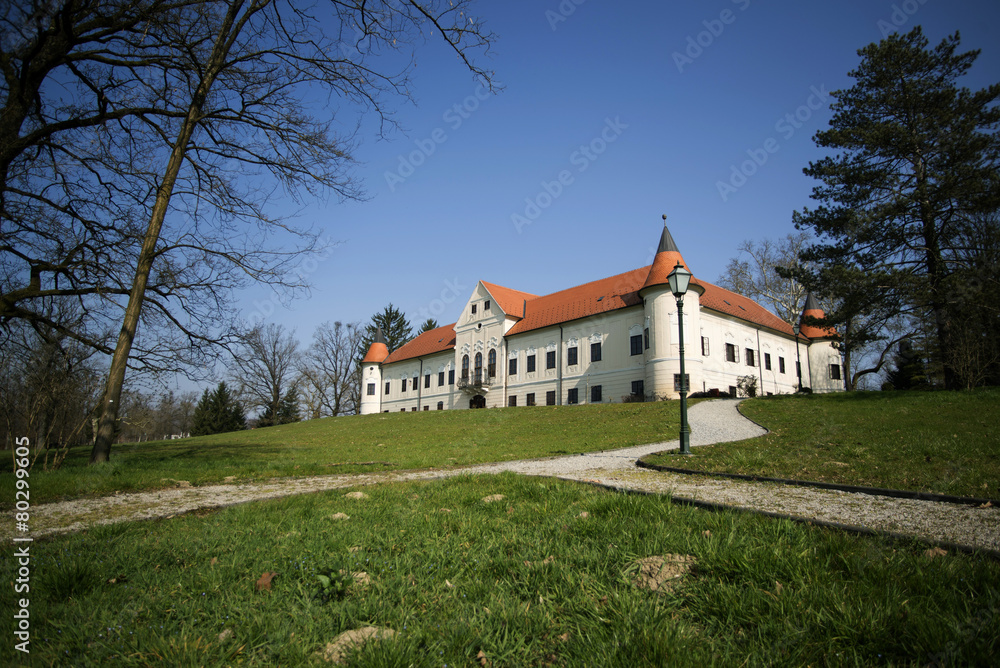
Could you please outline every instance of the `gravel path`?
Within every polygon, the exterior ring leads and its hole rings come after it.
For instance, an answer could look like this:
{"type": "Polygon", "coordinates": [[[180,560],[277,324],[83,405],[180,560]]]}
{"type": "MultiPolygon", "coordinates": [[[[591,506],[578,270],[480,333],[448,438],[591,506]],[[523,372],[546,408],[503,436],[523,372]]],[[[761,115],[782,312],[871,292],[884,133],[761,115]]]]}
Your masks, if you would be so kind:
{"type": "MultiPolygon", "coordinates": [[[[510,471],[523,474],[550,476],[605,485],[624,490],[669,494],[673,497],[787,515],[919,537],[932,541],[1000,551],[1000,507],[982,508],[947,503],[900,499],[769,483],[729,480],[652,471],[637,468],[634,461],[644,455],[678,447],[677,441],[564,457],[487,464],[447,471],[426,471],[334,476],[276,480],[263,483],[190,487],[33,506],[31,513],[32,537],[77,531],[93,524],[164,517],[195,510],[310,492],[408,480],[438,479],[452,476],[510,471]]],[[[695,404],[689,411],[692,446],[746,439],[764,434],[765,430],[738,414],[738,400],[720,400],[695,404]]],[[[4,531],[5,540],[11,537],[12,520],[4,531]]]]}

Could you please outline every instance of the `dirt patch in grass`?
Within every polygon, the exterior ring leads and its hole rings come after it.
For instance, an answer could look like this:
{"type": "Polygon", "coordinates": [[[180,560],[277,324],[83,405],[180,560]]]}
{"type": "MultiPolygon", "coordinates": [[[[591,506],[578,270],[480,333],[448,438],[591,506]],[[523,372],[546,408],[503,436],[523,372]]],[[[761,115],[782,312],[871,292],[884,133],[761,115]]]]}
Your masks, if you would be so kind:
{"type": "Polygon", "coordinates": [[[664,594],[672,590],[681,580],[685,576],[690,573],[696,562],[696,558],[690,555],[669,554],[661,556],[651,556],[637,560],[633,566],[632,581],[638,588],[650,590],[658,594],[664,594]]]}

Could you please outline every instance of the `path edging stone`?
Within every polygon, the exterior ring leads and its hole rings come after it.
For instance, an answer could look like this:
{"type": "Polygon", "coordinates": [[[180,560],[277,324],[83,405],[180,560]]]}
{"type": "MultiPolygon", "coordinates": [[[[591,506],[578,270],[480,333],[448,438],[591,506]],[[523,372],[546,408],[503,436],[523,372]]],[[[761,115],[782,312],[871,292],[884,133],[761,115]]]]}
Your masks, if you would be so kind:
{"type": "Polygon", "coordinates": [[[905,499],[980,506],[988,503],[992,506],[1000,506],[1000,501],[995,499],[949,495],[915,491],[840,484],[801,480],[718,472],[709,472],[658,465],[644,461],[640,458],[635,462],[638,467],[656,471],[690,475],[698,475],[756,482],[769,482],[793,486],[810,487],[846,492],[905,499]]]}

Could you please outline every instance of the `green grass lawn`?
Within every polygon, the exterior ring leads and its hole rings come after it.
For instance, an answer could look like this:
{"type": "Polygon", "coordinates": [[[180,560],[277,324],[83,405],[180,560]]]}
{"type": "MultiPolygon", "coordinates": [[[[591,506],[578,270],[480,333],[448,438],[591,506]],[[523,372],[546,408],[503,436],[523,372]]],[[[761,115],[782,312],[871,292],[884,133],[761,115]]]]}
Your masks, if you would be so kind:
{"type": "Polygon", "coordinates": [[[771,433],[757,439],[695,448],[692,457],[664,453],[643,458],[650,463],[703,471],[722,472],[932,492],[975,497],[1000,498],[1000,389],[993,388],[968,392],[865,392],[804,396],[777,396],[748,400],[739,407],[745,415],[770,429],[771,433]]]}
{"type": "MultiPolygon", "coordinates": [[[[118,524],[31,544],[30,604],[32,665],[131,666],[323,666],[317,655],[340,632],[374,624],[399,632],[392,640],[369,644],[352,659],[352,666],[430,666],[992,665],[1000,653],[1000,563],[961,554],[928,556],[924,545],[853,536],[826,529],[740,513],[705,511],[673,504],[668,498],[620,494],[580,484],[503,474],[361,488],[370,498],[353,501],[341,490],[244,505],[161,521],[118,524]],[[638,559],[673,554],[693,556],[693,570],[663,595],[635,586],[638,559]],[[369,582],[336,587],[339,571],[368,574],[369,582]],[[255,584],[264,573],[276,573],[269,590],[257,591],[255,584]],[[484,496],[503,494],[501,502],[485,503],[484,496]]],[[[14,641],[10,635],[0,646],[0,664],[15,663],[14,641]]],[[[1,609],[15,611],[13,587],[0,589],[1,609]]],[[[15,580],[15,559],[0,560],[3,581],[15,580]]]]}
{"type": "MultiPolygon", "coordinates": [[[[679,402],[657,402],[550,407],[503,408],[478,411],[444,411],[384,414],[322,419],[268,428],[186,439],[114,446],[109,464],[93,467],[87,466],[89,448],[75,448],[59,470],[43,471],[39,464],[31,472],[31,502],[36,503],[76,497],[170,487],[179,479],[198,485],[221,483],[231,475],[237,483],[278,477],[340,474],[424,468],[452,468],[464,465],[594,451],[677,439],[679,431],[679,402]]],[[[13,476],[0,475],[0,508],[10,508],[14,502],[13,476]]],[[[9,473],[13,464],[9,458],[0,463],[0,472],[9,473]]]]}

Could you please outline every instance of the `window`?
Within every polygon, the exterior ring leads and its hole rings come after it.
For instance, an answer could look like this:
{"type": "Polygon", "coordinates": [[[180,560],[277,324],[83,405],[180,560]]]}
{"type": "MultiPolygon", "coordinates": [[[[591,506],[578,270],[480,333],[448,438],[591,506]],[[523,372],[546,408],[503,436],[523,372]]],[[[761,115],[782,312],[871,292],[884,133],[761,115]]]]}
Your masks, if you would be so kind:
{"type": "Polygon", "coordinates": [[[745,361],[746,365],[751,367],[755,366],[755,353],[753,349],[747,348],[745,351],[745,361]]]}
{"type": "Polygon", "coordinates": [[[797,361],[796,364],[796,373],[797,377],[801,378],[801,363],[797,361]]]}
{"type": "Polygon", "coordinates": [[[424,407],[423,405],[423,411],[429,411],[429,405],[425,405],[424,407]]]}
{"type": "Polygon", "coordinates": [[[643,353],[642,346],[643,339],[642,335],[635,335],[630,337],[630,356],[640,355],[643,353]]]}
{"type": "Polygon", "coordinates": [[[529,355],[526,359],[526,370],[529,374],[536,370],[536,355],[529,355]]]}
{"type": "Polygon", "coordinates": [[[430,388],[431,384],[431,374],[429,373],[425,375],[424,382],[424,388],[430,388]]]}
{"type": "Polygon", "coordinates": [[[439,410],[439,411],[444,409],[444,406],[443,401],[439,401],[437,404],[437,410],[439,410]]]}
{"type": "Polygon", "coordinates": [[[475,367],[474,371],[475,375],[474,377],[476,382],[478,383],[482,381],[483,365],[483,357],[481,352],[477,352],[475,358],[475,367]]]}
{"type": "Polygon", "coordinates": [[[385,384],[385,395],[388,395],[390,392],[390,382],[387,381],[385,384]]]}
{"type": "Polygon", "coordinates": [[[450,385],[454,385],[455,383],[455,371],[456,370],[452,369],[448,371],[448,384],[450,385]]]}
{"type": "Polygon", "coordinates": [[[601,361],[602,357],[602,345],[599,341],[598,343],[591,343],[591,362],[596,362],[601,361]]]}
{"type": "Polygon", "coordinates": [[[512,395],[508,397],[508,407],[516,407],[517,405],[517,399],[516,395],[512,395]]]}
{"type": "Polygon", "coordinates": [[[468,380],[469,376],[470,359],[468,355],[464,355],[462,361],[462,372],[461,376],[462,380],[468,380]]]}
{"type": "Polygon", "coordinates": [[[471,307],[471,312],[474,316],[477,312],[477,306],[476,304],[472,304],[471,307]]]}
{"type": "Polygon", "coordinates": [[[404,408],[400,408],[400,412],[404,412],[405,414],[406,410],[405,408],[404,408]]]}
{"type": "Polygon", "coordinates": [[[546,406],[552,406],[556,405],[556,395],[555,391],[546,391],[546,406]]]}
{"type": "Polygon", "coordinates": [[[602,400],[602,385],[595,385],[591,387],[591,395],[590,399],[591,403],[600,403],[602,400]]]}
{"type": "Polygon", "coordinates": [[[535,406],[535,394],[533,393],[528,393],[526,396],[526,406],[535,406]]]}
{"type": "Polygon", "coordinates": [[[648,350],[650,346],[649,341],[649,329],[650,328],[646,327],[643,334],[644,340],[644,349],[648,350]]]}
{"type": "Polygon", "coordinates": [[[517,375],[517,359],[515,358],[509,360],[508,367],[508,375],[511,376],[517,375]]]}
{"type": "Polygon", "coordinates": [[[412,380],[412,387],[413,391],[417,391],[418,389],[419,379],[415,376],[412,380]]]}
{"type": "Polygon", "coordinates": [[[779,367],[779,373],[783,374],[786,372],[785,369],[785,361],[783,357],[779,357],[778,359],[779,367]]]}
{"type": "Polygon", "coordinates": [[[708,337],[701,336],[701,340],[702,356],[710,356],[710,346],[708,337]]]}
{"type": "Polygon", "coordinates": [[[491,349],[488,354],[488,374],[490,378],[496,378],[496,361],[497,357],[495,349],[491,349]]]}
{"type": "Polygon", "coordinates": [[[554,369],[556,365],[556,351],[547,351],[546,354],[546,369],[554,369]]]}
{"type": "Polygon", "coordinates": [[[375,383],[368,383],[367,386],[367,396],[374,396],[376,392],[376,387],[375,383]]]}
{"type": "Polygon", "coordinates": [[[684,386],[681,385],[681,374],[674,374],[674,390],[678,392],[687,392],[690,381],[689,374],[684,374],[684,386]]]}
{"type": "Polygon", "coordinates": [[[440,371],[439,373],[438,371],[438,386],[440,387],[444,385],[445,381],[445,373],[444,371],[440,371]]]}
{"type": "Polygon", "coordinates": [[[736,346],[734,344],[726,343],[725,346],[726,361],[735,363],[737,360],[736,346]]]}
{"type": "Polygon", "coordinates": [[[635,396],[644,396],[644,380],[638,380],[636,381],[632,381],[631,386],[631,394],[635,396]]]}
{"type": "Polygon", "coordinates": [[[841,380],[841,369],[839,364],[830,364],[830,378],[834,380],[841,380]]]}
{"type": "Polygon", "coordinates": [[[411,407],[411,412],[417,412],[417,408],[418,407],[415,406],[411,407]]]}
{"type": "Polygon", "coordinates": [[[574,346],[567,349],[567,366],[573,366],[578,364],[578,348],[574,346]]]}
{"type": "Polygon", "coordinates": [[[729,386],[729,393],[731,397],[736,397],[737,395],[737,387],[735,386],[729,386]]]}
{"type": "Polygon", "coordinates": [[[768,353],[764,353],[764,366],[766,370],[771,370],[772,368],[771,359],[771,355],[768,353]]]}
{"type": "Polygon", "coordinates": [[[404,394],[405,393],[407,389],[407,381],[406,379],[402,379],[401,384],[401,390],[404,394]]]}
{"type": "Polygon", "coordinates": [[[578,404],[578,388],[573,388],[568,390],[567,403],[571,405],[578,404]]]}
{"type": "Polygon", "coordinates": [[[490,300],[486,300],[484,306],[484,312],[486,311],[490,311],[491,309],[491,302],[490,300]]]}

